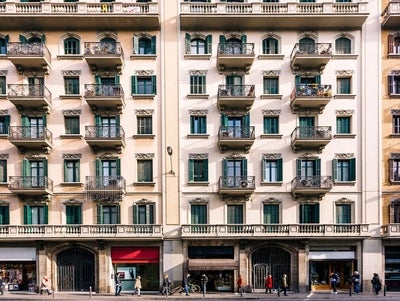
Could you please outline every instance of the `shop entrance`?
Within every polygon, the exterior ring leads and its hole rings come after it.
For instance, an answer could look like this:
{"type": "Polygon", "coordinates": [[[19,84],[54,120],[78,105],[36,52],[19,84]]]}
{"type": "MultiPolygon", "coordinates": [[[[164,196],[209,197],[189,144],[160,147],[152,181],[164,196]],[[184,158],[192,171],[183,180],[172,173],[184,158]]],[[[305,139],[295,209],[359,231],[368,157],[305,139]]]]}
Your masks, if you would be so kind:
{"type": "Polygon", "coordinates": [[[330,276],[332,272],[336,272],[340,278],[337,284],[337,289],[349,289],[351,286],[351,280],[352,274],[354,270],[354,261],[352,260],[341,261],[340,259],[336,261],[310,261],[310,275],[311,289],[312,291],[319,290],[330,290],[330,276]]]}
{"type": "Polygon", "coordinates": [[[94,268],[94,254],[86,250],[79,248],[72,248],[58,254],[57,258],[58,274],[58,291],[89,291],[90,287],[95,291],[94,268]]]}

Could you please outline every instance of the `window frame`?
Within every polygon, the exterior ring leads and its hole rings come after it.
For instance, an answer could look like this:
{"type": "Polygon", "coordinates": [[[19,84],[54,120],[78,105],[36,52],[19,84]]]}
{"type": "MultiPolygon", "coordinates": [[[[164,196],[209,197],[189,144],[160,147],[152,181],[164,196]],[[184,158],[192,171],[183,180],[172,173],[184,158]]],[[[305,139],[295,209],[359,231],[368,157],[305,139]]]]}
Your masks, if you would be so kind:
{"type": "Polygon", "coordinates": [[[64,115],[64,125],[65,135],[80,135],[80,116],[76,115],[64,115]]]}
{"type": "Polygon", "coordinates": [[[263,203],[263,224],[280,224],[280,204],[276,203],[263,203]],[[271,209],[273,208],[275,210],[271,210],[268,212],[267,212],[269,207],[271,209]],[[276,212],[272,212],[272,211],[274,211],[276,212]]]}
{"type": "Polygon", "coordinates": [[[336,132],[337,134],[342,135],[351,134],[352,128],[352,120],[351,116],[337,116],[336,119],[336,132]]]}
{"type": "Polygon", "coordinates": [[[153,203],[137,203],[132,206],[132,223],[135,225],[154,225],[155,223],[155,204],[153,203]],[[143,216],[143,214],[139,211],[143,210],[144,207],[144,221],[142,220],[143,216]]]}
{"type": "Polygon", "coordinates": [[[80,183],[80,160],[78,159],[65,159],[64,162],[64,182],[67,183],[80,183]],[[72,164],[71,168],[67,165],[72,164]],[[71,176],[72,178],[72,179],[70,178],[71,176]]]}
{"type": "Polygon", "coordinates": [[[64,47],[64,55],[80,55],[80,41],[78,38],[74,37],[69,37],[65,39],[64,39],[63,43],[64,47]],[[68,43],[72,45],[66,45],[68,44],[66,43],[68,43]],[[75,44],[76,45],[73,45],[71,44],[75,44]]]}
{"type": "Polygon", "coordinates": [[[137,118],[137,135],[153,135],[153,116],[151,115],[138,115],[137,118]]]}
{"type": "Polygon", "coordinates": [[[193,135],[203,135],[207,134],[207,116],[205,115],[191,115],[190,118],[190,134],[193,135]]]}
{"type": "Polygon", "coordinates": [[[78,76],[74,77],[70,76],[65,76],[64,79],[64,87],[65,95],[79,95],[80,93],[80,85],[79,78],[78,76]]]}
{"type": "Polygon", "coordinates": [[[138,159],[137,162],[137,182],[140,183],[151,183],[154,181],[153,174],[153,160],[151,159],[138,159]]]}
{"type": "Polygon", "coordinates": [[[348,76],[344,76],[346,77],[337,77],[336,82],[337,90],[337,94],[342,95],[348,95],[352,94],[352,77],[348,76]]]}
{"type": "Polygon", "coordinates": [[[207,182],[209,181],[208,176],[209,178],[208,165],[208,157],[206,158],[189,158],[189,162],[188,163],[189,167],[188,170],[189,174],[188,177],[188,181],[191,183],[202,183],[207,182]]]}
{"type": "Polygon", "coordinates": [[[156,76],[154,75],[149,75],[147,76],[133,76],[131,77],[132,83],[132,94],[133,96],[138,95],[147,95],[152,96],[157,94],[156,80],[156,76]]]}
{"type": "Polygon", "coordinates": [[[283,181],[283,159],[281,158],[263,158],[262,161],[262,182],[265,183],[279,183],[283,181]],[[267,163],[272,163],[272,161],[276,165],[272,166],[267,163]]]}
{"type": "Polygon", "coordinates": [[[207,79],[206,75],[190,75],[190,94],[193,95],[202,95],[207,94],[207,79]]]}
{"type": "Polygon", "coordinates": [[[332,166],[333,172],[333,181],[336,183],[347,183],[351,182],[352,183],[356,181],[356,158],[353,158],[339,159],[336,158],[332,160],[333,168],[332,166]],[[348,168],[347,172],[348,178],[344,178],[343,175],[343,170],[348,168]],[[345,160],[348,164],[347,168],[341,163],[345,163],[345,160]]]}

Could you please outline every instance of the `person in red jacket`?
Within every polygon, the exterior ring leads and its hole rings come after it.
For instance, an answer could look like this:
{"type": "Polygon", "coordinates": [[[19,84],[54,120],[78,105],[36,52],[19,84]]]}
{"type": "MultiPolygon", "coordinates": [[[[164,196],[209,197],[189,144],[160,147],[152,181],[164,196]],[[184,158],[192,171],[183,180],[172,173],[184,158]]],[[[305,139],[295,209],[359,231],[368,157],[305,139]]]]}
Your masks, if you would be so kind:
{"type": "Polygon", "coordinates": [[[243,279],[241,275],[239,274],[237,281],[237,290],[239,294],[240,292],[240,294],[243,298],[243,279]]]}
{"type": "Polygon", "coordinates": [[[272,276],[269,272],[267,276],[265,279],[265,293],[272,293],[273,281],[272,276]]]}

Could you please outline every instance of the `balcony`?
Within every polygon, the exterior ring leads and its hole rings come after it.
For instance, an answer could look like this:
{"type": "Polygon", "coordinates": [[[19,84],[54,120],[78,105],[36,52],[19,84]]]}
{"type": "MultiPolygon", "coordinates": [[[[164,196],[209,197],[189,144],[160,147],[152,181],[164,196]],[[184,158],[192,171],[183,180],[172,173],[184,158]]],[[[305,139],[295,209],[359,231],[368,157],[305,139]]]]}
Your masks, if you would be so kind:
{"type": "Polygon", "coordinates": [[[323,148],[331,141],[332,137],[331,126],[300,126],[295,128],[291,135],[291,146],[294,152],[301,150],[315,150],[322,153],[323,148]]]}
{"type": "Polygon", "coordinates": [[[251,108],[254,102],[255,98],[255,85],[219,85],[218,90],[218,100],[217,104],[220,111],[223,112],[229,111],[230,112],[237,111],[247,113],[251,108]]]}
{"type": "Polygon", "coordinates": [[[316,197],[320,199],[321,198],[332,189],[333,185],[332,177],[328,176],[300,176],[293,179],[291,183],[291,192],[295,197],[312,196],[316,197]]]}
{"type": "Polygon", "coordinates": [[[281,224],[253,224],[249,225],[243,224],[214,225],[202,224],[195,225],[182,225],[181,232],[181,237],[188,239],[202,239],[206,240],[212,238],[226,239],[239,238],[290,238],[294,237],[299,238],[309,238],[307,237],[323,238],[330,237],[344,239],[351,239],[370,236],[368,224],[281,224]]]}
{"type": "Polygon", "coordinates": [[[121,176],[86,176],[86,182],[85,187],[86,195],[88,200],[97,201],[106,201],[104,200],[113,201],[121,201],[126,192],[126,183],[125,179],[121,176]]]}
{"type": "Polygon", "coordinates": [[[323,71],[327,63],[331,60],[332,56],[332,43],[296,43],[293,49],[290,57],[291,65],[290,65],[293,72],[301,70],[314,70],[319,72],[323,71]]]}
{"type": "Polygon", "coordinates": [[[218,43],[217,62],[217,67],[220,73],[222,73],[227,70],[238,69],[243,70],[247,73],[250,69],[255,57],[254,48],[254,43],[236,43],[229,42],[225,43],[218,43]]]}
{"type": "Polygon", "coordinates": [[[119,238],[127,238],[140,241],[148,239],[163,239],[162,225],[146,225],[142,224],[132,225],[108,224],[88,225],[74,225],[0,225],[0,238],[2,241],[25,240],[41,240],[45,241],[65,239],[66,240],[70,239],[77,240],[97,240],[100,238],[104,240],[119,238]]]}
{"type": "Polygon", "coordinates": [[[79,24],[79,28],[83,30],[97,30],[100,28],[111,28],[115,30],[137,30],[145,28],[148,30],[160,29],[160,25],[159,6],[158,1],[154,1],[146,3],[139,3],[105,2],[101,3],[87,2],[41,2],[4,2],[0,3],[0,27],[4,30],[26,30],[26,28],[52,28],[52,30],[65,30],[75,24],[79,24]]]}
{"type": "Polygon", "coordinates": [[[295,86],[291,94],[290,99],[290,107],[294,113],[302,110],[315,111],[322,113],[325,107],[329,102],[332,98],[332,89],[331,85],[311,84],[301,84],[295,86]]]}
{"type": "Polygon", "coordinates": [[[124,55],[122,47],[119,42],[84,42],[84,57],[87,63],[92,70],[114,70],[121,71],[124,61],[124,55]]]}
{"type": "Polygon", "coordinates": [[[27,197],[34,197],[36,198],[42,196],[49,196],[53,194],[53,181],[45,176],[9,176],[9,183],[8,187],[10,191],[20,196],[27,197]]]}
{"type": "Polygon", "coordinates": [[[53,136],[51,132],[44,126],[10,126],[9,131],[8,140],[19,149],[21,153],[25,153],[25,151],[30,150],[38,150],[42,151],[47,154],[49,153],[53,146],[53,136]]]}
{"type": "Polygon", "coordinates": [[[290,1],[290,3],[259,3],[263,1],[259,1],[252,3],[231,3],[223,2],[211,3],[185,2],[182,0],[180,8],[180,20],[181,28],[185,30],[192,30],[195,28],[205,31],[215,29],[222,31],[231,30],[233,23],[236,30],[257,30],[260,28],[270,28],[291,29],[298,30],[299,28],[322,29],[337,28],[339,23],[341,28],[360,28],[364,23],[368,16],[368,1],[359,1],[355,3],[338,3],[334,0],[321,3],[296,3],[296,1],[290,1]]]}
{"type": "Polygon", "coordinates": [[[93,111],[97,111],[97,109],[105,109],[116,108],[120,112],[125,105],[124,98],[124,92],[121,84],[117,84],[113,85],[91,84],[84,84],[85,94],[85,99],[88,104],[92,109],[93,111]]]}
{"type": "Polygon", "coordinates": [[[20,111],[28,110],[32,112],[32,109],[43,111],[49,115],[52,104],[52,95],[46,86],[38,84],[8,84],[8,100],[20,111]]]}
{"type": "MultiPolygon", "coordinates": [[[[25,70],[36,69],[43,70],[47,75],[51,68],[51,55],[48,49],[44,44],[40,43],[36,43],[9,42],[7,45],[7,57],[15,66],[21,75],[25,70]]],[[[0,11],[0,17],[2,14],[0,9],[0,11]]]]}
{"type": "Polygon", "coordinates": [[[218,136],[218,146],[221,152],[229,150],[234,150],[243,151],[247,153],[253,145],[255,138],[255,126],[220,126],[218,136]]]}
{"type": "Polygon", "coordinates": [[[391,0],[387,5],[381,15],[382,18],[381,27],[385,29],[397,29],[400,22],[400,1],[396,0],[391,0]]]}
{"type": "Polygon", "coordinates": [[[113,125],[115,126],[85,126],[85,138],[86,142],[90,145],[96,154],[99,150],[108,150],[115,149],[119,153],[121,153],[126,144],[125,143],[125,133],[122,127],[113,125]]]}
{"type": "Polygon", "coordinates": [[[222,176],[219,180],[219,193],[224,200],[236,199],[241,198],[239,199],[249,200],[251,195],[255,190],[255,176],[222,176]]]}

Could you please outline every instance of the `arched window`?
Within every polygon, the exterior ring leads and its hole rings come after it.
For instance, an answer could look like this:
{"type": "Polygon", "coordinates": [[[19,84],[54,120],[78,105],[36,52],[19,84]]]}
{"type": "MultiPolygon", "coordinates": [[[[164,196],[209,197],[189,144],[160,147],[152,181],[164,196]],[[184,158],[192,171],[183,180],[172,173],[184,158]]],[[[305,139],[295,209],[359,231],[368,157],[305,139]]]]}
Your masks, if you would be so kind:
{"type": "Polygon", "coordinates": [[[7,43],[5,38],[0,38],[0,54],[6,54],[7,52],[7,43]]]}
{"type": "Polygon", "coordinates": [[[146,37],[141,37],[139,40],[139,53],[137,54],[152,54],[152,43],[151,39],[150,39],[146,37]]]}
{"type": "Polygon", "coordinates": [[[76,38],[68,38],[64,40],[64,54],[69,55],[73,55],[80,54],[80,41],[76,38]]]}
{"type": "Polygon", "coordinates": [[[345,37],[341,37],[341,38],[336,39],[335,44],[335,50],[336,54],[350,54],[351,52],[351,41],[350,39],[345,37]]]}
{"type": "Polygon", "coordinates": [[[271,38],[267,38],[262,41],[262,48],[263,54],[278,54],[278,40],[270,37],[271,38]]]}
{"type": "Polygon", "coordinates": [[[206,49],[206,43],[203,39],[197,38],[191,40],[191,54],[205,54],[206,52],[205,47],[206,49]]]}
{"type": "Polygon", "coordinates": [[[315,47],[315,43],[314,39],[307,37],[306,37],[299,40],[299,49],[301,53],[308,54],[314,54],[316,51],[315,47]]]}
{"type": "Polygon", "coordinates": [[[38,37],[33,37],[29,39],[28,38],[28,43],[36,43],[41,44],[42,42],[42,38],[38,37]]]}

